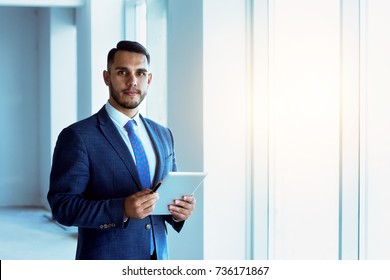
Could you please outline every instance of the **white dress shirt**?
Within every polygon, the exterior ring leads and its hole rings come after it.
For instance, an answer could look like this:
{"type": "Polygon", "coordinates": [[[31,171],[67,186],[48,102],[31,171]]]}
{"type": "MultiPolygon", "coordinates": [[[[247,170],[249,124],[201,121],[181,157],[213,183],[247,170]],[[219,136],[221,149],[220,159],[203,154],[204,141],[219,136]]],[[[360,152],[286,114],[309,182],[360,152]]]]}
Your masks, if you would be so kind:
{"type": "MultiPolygon", "coordinates": [[[[152,183],[154,177],[156,165],[156,157],[152,142],[144,125],[138,113],[132,118],[136,124],[134,127],[134,131],[141,141],[145,151],[148,161],[150,173],[151,181],[152,183]]],[[[126,123],[131,119],[122,113],[116,109],[107,101],[105,108],[109,116],[114,123],[127,146],[135,162],[135,158],[133,149],[130,142],[127,131],[124,127],[126,123]]]]}

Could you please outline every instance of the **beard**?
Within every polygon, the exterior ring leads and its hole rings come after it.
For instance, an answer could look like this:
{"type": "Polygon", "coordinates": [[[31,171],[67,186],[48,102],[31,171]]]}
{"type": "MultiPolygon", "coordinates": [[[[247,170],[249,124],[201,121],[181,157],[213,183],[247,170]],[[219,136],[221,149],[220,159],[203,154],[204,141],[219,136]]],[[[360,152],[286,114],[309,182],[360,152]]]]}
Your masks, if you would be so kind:
{"type": "Polygon", "coordinates": [[[141,104],[145,97],[147,92],[145,90],[144,94],[141,90],[136,89],[138,95],[133,98],[128,98],[125,94],[115,90],[110,83],[109,87],[109,91],[110,95],[115,102],[122,107],[126,109],[135,109],[141,104]],[[138,96],[140,98],[135,98],[138,96]]]}

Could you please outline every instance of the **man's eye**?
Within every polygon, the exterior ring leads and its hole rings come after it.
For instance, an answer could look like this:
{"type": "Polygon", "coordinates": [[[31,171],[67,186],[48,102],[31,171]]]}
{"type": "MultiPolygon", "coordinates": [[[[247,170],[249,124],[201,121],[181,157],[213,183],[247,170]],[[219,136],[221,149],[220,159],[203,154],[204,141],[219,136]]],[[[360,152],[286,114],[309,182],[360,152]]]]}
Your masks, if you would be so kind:
{"type": "Polygon", "coordinates": [[[142,76],[146,76],[146,72],[141,72],[143,71],[137,73],[139,74],[137,75],[142,76]]]}
{"type": "Polygon", "coordinates": [[[119,72],[118,70],[118,75],[123,76],[127,74],[127,72],[122,70],[120,70],[119,72]]]}

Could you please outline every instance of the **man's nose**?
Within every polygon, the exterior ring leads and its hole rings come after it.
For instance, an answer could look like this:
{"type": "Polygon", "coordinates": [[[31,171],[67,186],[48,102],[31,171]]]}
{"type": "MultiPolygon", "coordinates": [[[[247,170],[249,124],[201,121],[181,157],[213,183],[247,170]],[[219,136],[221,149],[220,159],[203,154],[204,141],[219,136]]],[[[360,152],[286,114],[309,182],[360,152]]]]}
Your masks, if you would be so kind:
{"type": "Polygon", "coordinates": [[[127,85],[130,86],[136,86],[137,84],[137,80],[134,74],[129,74],[127,81],[127,85]]]}

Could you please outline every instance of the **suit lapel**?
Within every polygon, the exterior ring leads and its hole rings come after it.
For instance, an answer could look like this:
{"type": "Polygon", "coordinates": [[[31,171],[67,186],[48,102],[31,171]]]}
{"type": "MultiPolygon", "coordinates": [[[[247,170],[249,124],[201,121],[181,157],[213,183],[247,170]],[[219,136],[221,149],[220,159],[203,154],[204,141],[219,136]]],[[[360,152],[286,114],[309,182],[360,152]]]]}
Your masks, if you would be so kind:
{"type": "Polygon", "coordinates": [[[103,105],[103,108],[99,111],[97,115],[98,119],[98,124],[103,134],[108,141],[126,166],[137,185],[137,186],[142,191],[142,185],[140,181],[136,165],[127,147],[119,133],[115,125],[110,118],[103,105]]]}
{"type": "Polygon", "coordinates": [[[156,158],[156,168],[155,173],[152,184],[153,186],[161,179],[163,171],[163,169],[161,165],[164,161],[163,148],[162,150],[161,143],[161,139],[159,139],[158,134],[152,126],[144,119],[142,115],[140,115],[141,120],[142,120],[151,140],[155,152],[156,158]]]}

